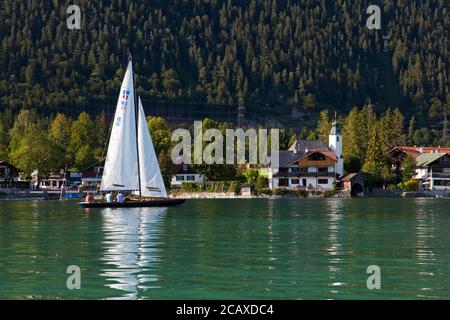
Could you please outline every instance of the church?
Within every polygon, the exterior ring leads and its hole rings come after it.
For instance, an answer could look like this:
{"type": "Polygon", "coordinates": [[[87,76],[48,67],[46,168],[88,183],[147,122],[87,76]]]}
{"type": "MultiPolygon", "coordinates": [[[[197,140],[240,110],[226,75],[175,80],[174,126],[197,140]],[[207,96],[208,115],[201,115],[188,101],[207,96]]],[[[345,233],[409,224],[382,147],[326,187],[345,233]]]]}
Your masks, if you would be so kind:
{"type": "Polygon", "coordinates": [[[332,190],[335,182],[338,182],[344,173],[344,160],[342,154],[342,135],[341,130],[336,120],[334,120],[330,131],[328,145],[325,141],[315,140],[311,141],[307,140],[297,140],[286,150],[279,150],[279,164],[278,169],[270,165],[268,170],[269,186],[272,190],[280,188],[293,189],[305,188],[309,189],[328,190],[332,190]]]}

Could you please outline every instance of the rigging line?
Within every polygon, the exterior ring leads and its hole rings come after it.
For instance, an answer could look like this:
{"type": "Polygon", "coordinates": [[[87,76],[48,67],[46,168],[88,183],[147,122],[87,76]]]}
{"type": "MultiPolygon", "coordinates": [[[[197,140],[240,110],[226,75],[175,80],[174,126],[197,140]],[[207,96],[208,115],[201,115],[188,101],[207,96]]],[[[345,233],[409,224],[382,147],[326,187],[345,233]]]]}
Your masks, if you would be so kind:
{"type": "Polygon", "coordinates": [[[139,198],[143,197],[142,196],[140,170],[139,148],[138,137],[138,125],[140,108],[139,107],[137,98],[136,94],[135,81],[135,76],[133,68],[131,51],[129,55],[129,60],[131,63],[133,79],[132,78],[133,84],[133,92],[135,119],[136,140],[137,163],[138,175],[139,198]]]}
{"type": "MultiPolygon", "coordinates": [[[[112,131],[113,126],[114,122],[110,124],[109,128],[109,132],[106,140],[104,144],[104,146],[102,152],[100,163],[104,162],[103,164],[103,168],[104,168],[106,160],[105,155],[112,131]]],[[[100,165],[99,166],[96,173],[96,178],[100,177],[99,176],[100,169],[100,165]]]]}

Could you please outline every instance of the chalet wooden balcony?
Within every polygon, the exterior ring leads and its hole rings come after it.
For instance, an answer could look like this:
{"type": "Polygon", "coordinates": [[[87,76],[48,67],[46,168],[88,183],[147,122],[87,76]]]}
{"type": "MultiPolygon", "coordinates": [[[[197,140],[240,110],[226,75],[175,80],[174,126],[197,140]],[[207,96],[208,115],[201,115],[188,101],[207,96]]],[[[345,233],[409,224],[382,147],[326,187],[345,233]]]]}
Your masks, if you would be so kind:
{"type": "Polygon", "coordinates": [[[335,173],[333,172],[278,172],[278,173],[274,175],[274,177],[289,178],[297,178],[316,177],[335,177],[335,173]]]}

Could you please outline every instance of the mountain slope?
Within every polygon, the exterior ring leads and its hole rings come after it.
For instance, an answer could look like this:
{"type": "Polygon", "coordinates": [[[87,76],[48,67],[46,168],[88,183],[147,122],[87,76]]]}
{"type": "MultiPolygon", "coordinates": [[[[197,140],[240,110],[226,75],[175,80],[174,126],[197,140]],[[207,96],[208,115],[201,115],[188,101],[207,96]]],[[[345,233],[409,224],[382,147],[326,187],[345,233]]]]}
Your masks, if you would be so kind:
{"type": "Polygon", "coordinates": [[[0,62],[0,107],[17,109],[23,107],[52,108],[69,104],[82,108],[93,99],[107,102],[109,97],[116,96],[129,50],[133,53],[139,90],[143,96],[227,104],[243,103],[254,112],[284,113],[292,107],[314,113],[325,108],[346,112],[352,105],[361,105],[370,98],[380,111],[396,104],[420,121],[426,121],[431,98],[444,102],[449,89],[450,58],[449,51],[449,3],[445,0],[377,1],[382,9],[382,30],[367,30],[366,25],[368,1],[282,0],[220,1],[216,0],[130,1],[120,0],[78,1],[81,11],[81,30],[69,30],[66,26],[66,7],[56,1],[29,0],[25,2],[4,0],[0,10],[0,62]],[[383,35],[389,35],[388,46],[384,46],[383,35]]]}

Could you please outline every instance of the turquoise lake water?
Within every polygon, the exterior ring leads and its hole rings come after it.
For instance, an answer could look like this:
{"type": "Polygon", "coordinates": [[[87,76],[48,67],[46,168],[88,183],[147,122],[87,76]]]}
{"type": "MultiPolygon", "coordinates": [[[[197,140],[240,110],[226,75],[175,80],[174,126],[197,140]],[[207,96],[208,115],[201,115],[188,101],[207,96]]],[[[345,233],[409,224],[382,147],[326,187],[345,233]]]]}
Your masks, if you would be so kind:
{"type": "Polygon", "coordinates": [[[93,209],[89,211],[81,210],[74,201],[0,201],[0,298],[5,299],[431,299],[450,299],[450,200],[446,199],[226,199],[220,200],[188,200],[183,206],[167,208],[93,209]],[[366,272],[369,265],[378,265],[381,271],[381,290],[368,290],[366,283],[369,276],[366,272]],[[67,268],[72,265],[79,266],[81,273],[81,289],[69,290],[66,285],[67,268]]]}

